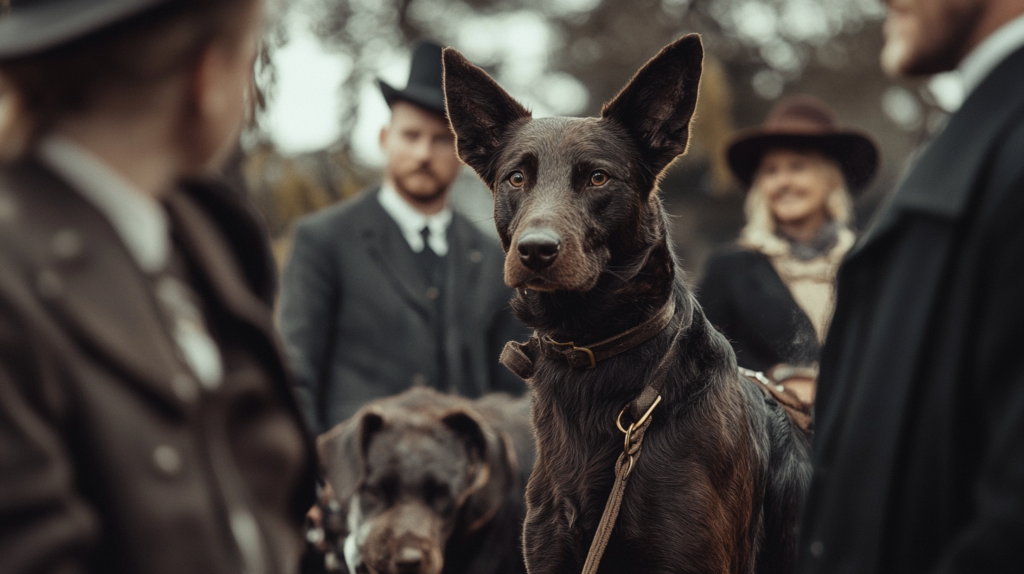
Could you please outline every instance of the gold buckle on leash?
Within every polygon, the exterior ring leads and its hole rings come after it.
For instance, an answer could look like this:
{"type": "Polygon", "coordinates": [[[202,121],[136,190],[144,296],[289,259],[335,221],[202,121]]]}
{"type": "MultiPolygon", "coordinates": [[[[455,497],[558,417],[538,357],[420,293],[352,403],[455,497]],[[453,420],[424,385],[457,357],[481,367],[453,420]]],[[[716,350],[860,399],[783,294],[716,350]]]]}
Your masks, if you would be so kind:
{"type": "Polygon", "coordinates": [[[548,343],[558,346],[567,346],[571,347],[573,351],[582,351],[588,355],[590,362],[588,369],[592,369],[596,367],[596,359],[594,353],[588,348],[575,346],[574,342],[565,342],[567,343],[558,342],[549,337],[546,337],[548,343]]]}

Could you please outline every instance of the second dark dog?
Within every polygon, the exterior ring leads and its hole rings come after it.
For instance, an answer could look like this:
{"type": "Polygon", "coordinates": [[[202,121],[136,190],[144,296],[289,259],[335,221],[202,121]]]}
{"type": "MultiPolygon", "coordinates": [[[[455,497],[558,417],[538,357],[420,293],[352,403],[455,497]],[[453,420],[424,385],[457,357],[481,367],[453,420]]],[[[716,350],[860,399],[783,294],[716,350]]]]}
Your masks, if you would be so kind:
{"type": "Polygon", "coordinates": [[[624,447],[616,421],[627,405],[636,404],[655,379],[665,381],[637,463],[631,474],[599,571],[611,573],[783,573],[793,567],[798,511],[809,479],[808,437],[761,384],[739,376],[734,355],[726,339],[709,325],[686,283],[670,246],[657,184],[663,170],[686,148],[704,55],[699,37],[690,35],[670,45],[645,66],[597,118],[534,118],[485,74],[452,49],[444,52],[446,98],[460,156],[490,186],[495,198],[495,221],[506,253],[505,280],[519,291],[512,303],[518,318],[538,332],[529,345],[512,348],[518,371],[532,383],[538,459],[527,490],[528,512],[523,540],[528,569],[533,574],[580,572],[614,483],[616,462],[624,447]],[[655,375],[666,356],[667,377],[655,375]]]}
{"type": "Polygon", "coordinates": [[[524,571],[520,540],[524,513],[523,486],[533,464],[533,440],[529,417],[529,396],[517,400],[502,394],[490,395],[473,401],[420,388],[371,403],[349,419],[319,437],[318,446],[323,472],[339,506],[340,517],[336,529],[328,529],[331,544],[351,574],[516,574],[524,571]]]}

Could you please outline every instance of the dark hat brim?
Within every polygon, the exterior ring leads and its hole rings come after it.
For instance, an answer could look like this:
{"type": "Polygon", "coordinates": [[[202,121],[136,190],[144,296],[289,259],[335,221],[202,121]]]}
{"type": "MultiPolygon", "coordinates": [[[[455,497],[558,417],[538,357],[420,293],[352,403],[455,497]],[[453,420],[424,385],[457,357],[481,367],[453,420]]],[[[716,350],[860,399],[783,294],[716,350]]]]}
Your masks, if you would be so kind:
{"type": "Polygon", "coordinates": [[[38,2],[12,9],[8,15],[0,18],[0,59],[12,59],[31,55],[79,38],[169,0],[93,0],[89,1],[53,0],[48,2],[38,2]]]}
{"type": "Polygon", "coordinates": [[[446,117],[446,110],[444,93],[441,89],[423,85],[411,85],[404,89],[398,90],[380,79],[377,79],[377,83],[381,90],[386,102],[390,106],[399,100],[408,102],[446,117]]]}
{"type": "Polygon", "coordinates": [[[802,150],[811,149],[820,151],[838,162],[851,194],[856,194],[864,190],[876,174],[879,163],[879,154],[877,146],[871,136],[855,130],[848,130],[819,134],[767,132],[762,128],[754,128],[737,134],[727,148],[727,161],[734,175],[749,189],[763,156],[768,150],[776,148],[802,150]]]}

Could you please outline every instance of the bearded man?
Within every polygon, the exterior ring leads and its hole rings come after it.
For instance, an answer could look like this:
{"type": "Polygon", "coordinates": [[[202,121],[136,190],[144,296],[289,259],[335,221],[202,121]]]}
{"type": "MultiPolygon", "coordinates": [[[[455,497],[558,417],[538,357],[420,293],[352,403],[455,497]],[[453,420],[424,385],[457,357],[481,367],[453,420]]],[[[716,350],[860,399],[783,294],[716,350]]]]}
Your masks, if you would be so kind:
{"type": "Polygon", "coordinates": [[[346,419],[367,402],[421,385],[474,398],[489,390],[522,394],[525,384],[497,362],[504,343],[527,334],[512,316],[508,302],[513,292],[502,283],[504,256],[497,241],[485,235],[448,204],[449,189],[461,166],[446,117],[442,84],[441,46],[425,42],[415,48],[407,87],[401,91],[377,80],[392,113],[390,123],[380,132],[380,145],[386,158],[383,182],[351,200],[324,209],[299,221],[291,257],[284,270],[278,322],[298,380],[298,395],[312,429],[319,434],[346,419]]]}
{"type": "Polygon", "coordinates": [[[838,274],[836,311],[823,351],[816,403],[815,471],[801,529],[801,573],[1024,573],[1024,271],[1024,38],[1024,0],[888,0],[882,65],[893,76],[922,76],[956,69],[966,100],[922,153],[881,214],[848,255],[838,274]]]}

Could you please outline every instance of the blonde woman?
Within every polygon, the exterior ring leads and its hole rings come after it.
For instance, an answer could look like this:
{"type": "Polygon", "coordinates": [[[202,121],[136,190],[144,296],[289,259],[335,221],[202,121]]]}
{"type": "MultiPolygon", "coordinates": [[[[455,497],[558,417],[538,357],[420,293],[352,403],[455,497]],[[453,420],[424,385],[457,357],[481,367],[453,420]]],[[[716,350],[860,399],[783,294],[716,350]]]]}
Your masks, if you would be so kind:
{"type": "Polygon", "coordinates": [[[809,96],[791,96],[776,104],[764,125],[737,134],[728,148],[728,161],[735,176],[749,188],[745,206],[747,222],[736,244],[711,256],[700,284],[699,296],[707,318],[731,340],[740,366],[762,371],[781,364],[813,368],[832,313],[834,279],[840,261],[854,243],[850,192],[858,192],[869,182],[877,169],[878,153],[871,137],[861,132],[840,128],[833,112],[825,104],[809,96]]]}
{"type": "Polygon", "coordinates": [[[0,570],[5,574],[49,572],[123,574],[289,574],[297,570],[302,519],[314,498],[314,453],[291,390],[268,306],[273,279],[262,228],[240,197],[211,178],[233,147],[244,120],[263,19],[264,0],[13,0],[0,3],[0,77],[3,81],[0,124],[0,456],[0,570]]]}

